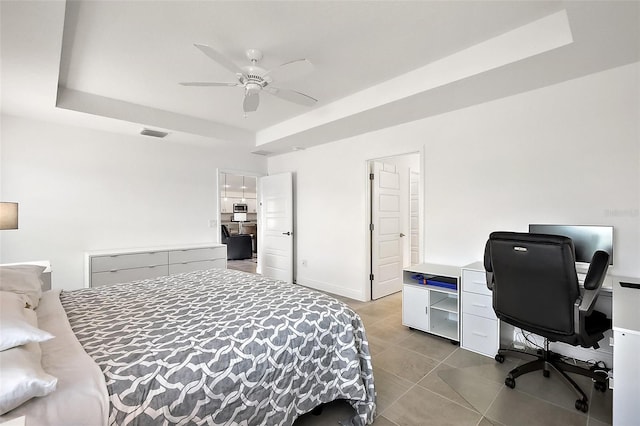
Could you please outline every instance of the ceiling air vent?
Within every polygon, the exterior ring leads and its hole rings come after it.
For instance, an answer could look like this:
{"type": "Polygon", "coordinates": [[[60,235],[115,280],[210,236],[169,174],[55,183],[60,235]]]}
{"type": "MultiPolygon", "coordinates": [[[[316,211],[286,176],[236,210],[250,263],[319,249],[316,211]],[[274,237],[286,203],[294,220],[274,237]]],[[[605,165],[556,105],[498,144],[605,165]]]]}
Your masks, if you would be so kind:
{"type": "Polygon", "coordinates": [[[263,156],[268,156],[273,154],[273,152],[266,151],[262,150],[257,150],[259,151],[254,151],[250,153],[263,156]]]}
{"type": "Polygon", "coordinates": [[[167,136],[169,134],[166,132],[144,128],[140,133],[142,135],[154,137],[159,138],[163,138],[167,136]]]}

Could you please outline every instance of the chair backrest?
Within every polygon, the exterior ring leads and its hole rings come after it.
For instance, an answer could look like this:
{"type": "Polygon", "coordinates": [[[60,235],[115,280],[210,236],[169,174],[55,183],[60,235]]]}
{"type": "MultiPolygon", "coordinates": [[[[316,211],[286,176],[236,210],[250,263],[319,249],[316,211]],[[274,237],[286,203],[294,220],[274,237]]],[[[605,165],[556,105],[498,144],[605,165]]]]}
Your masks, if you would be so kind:
{"type": "Polygon", "coordinates": [[[497,316],[502,320],[515,326],[544,336],[547,332],[559,335],[570,335],[574,333],[574,305],[580,294],[575,264],[574,246],[570,238],[552,235],[505,232],[494,232],[490,236],[485,249],[485,269],[493,275],[493,306],[497,316]]]}

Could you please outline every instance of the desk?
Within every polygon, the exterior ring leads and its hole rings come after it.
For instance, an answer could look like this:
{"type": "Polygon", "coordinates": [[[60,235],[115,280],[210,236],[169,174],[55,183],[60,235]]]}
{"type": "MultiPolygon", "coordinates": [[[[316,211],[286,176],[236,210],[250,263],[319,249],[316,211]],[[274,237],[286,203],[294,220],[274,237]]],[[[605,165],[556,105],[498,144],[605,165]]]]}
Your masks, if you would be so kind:
{"type": "Polygon", "coordinates": [[[613,425],[625,425],[638,424],[638,405],[640,401],[640,362],[638,362],[640,351],[640,316],[637,311],[640,306],[640,289],[627,288],[620,286],[620,282],[640,283],[640,278],[616,277],[613,281],[613,330],[614,336],[613,367],[613,425]]]}

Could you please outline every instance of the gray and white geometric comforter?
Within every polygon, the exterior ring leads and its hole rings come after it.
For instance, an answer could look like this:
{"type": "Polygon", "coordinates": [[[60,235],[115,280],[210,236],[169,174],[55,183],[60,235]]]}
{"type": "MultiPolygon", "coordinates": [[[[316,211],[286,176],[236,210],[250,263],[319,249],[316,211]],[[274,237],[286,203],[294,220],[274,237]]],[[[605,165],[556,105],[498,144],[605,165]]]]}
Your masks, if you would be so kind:
{"type": "Polygon", "coordinates": [[[109,423],[113,425],[174,425],[193,424],[216,425],[291,425],[297,417],[324,403],[339,399],[348,400],[358,413],[352,422],[360,425],[373,423],[375,408],[375,396],[371,359],[363,325],[359,316],[346,305],[328,296],[294,285],[236,271],[213,269],[149,280],[64,292],[60,297],[74,332],[86,351],[100,366],[105,375],[111,403],[109,423]]]}

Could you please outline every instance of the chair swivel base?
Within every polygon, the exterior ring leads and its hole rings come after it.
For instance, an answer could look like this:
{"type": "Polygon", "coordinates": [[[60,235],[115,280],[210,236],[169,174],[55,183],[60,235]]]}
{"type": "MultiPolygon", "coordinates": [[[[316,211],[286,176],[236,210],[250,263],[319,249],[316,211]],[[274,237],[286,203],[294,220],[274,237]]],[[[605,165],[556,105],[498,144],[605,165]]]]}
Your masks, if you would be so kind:
{"type": "Polygon", "coordinates": [[[505,385],[511,389],[515,388],[516,383],[515,379],[520,376],[538,370],[542,370],[543,376],[548,378],[550,375],[550,369],[556,371],[559,375],[574,391],[578,397],[575,403],[575,409],[586,413],[589,407],[587,394],[580,387],[567,373],[572,373],[591,378],[594,382],[594,388],[599,391],[605,392],[607,388],[608,375],[604,371],[592,369],[588,369],[564,362],[558,354],[548,350],[548,342],[547,349],[540,349],[536,355],[523,351],[504,349],[500,349],[495,357],[496,361],[502,363],[506,352],[514,352],[537,356],[537,359],[524,364],[520,365],[509,372],[505,380],[505,385]]]}

